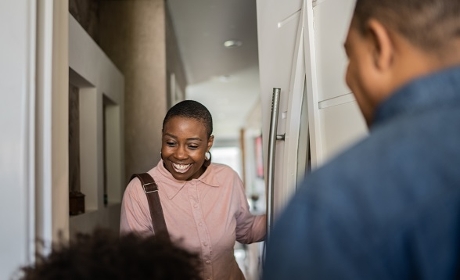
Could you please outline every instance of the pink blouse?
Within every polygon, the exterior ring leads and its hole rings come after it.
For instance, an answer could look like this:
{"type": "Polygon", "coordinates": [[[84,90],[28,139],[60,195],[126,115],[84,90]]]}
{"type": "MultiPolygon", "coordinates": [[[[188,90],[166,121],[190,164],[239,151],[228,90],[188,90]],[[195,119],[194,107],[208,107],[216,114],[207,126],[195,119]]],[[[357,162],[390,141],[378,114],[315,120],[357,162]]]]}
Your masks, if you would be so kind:
{"type": "MultiPolygon", "coordinates": [[[[220,164],[211,164],[200,178],[189,181],[178,181],[164,168],[162,159],[157,166],[148,172],[156,181],[167,227],[172,240],[179,240],[181,245],[190,251],[199,253],[203,264],[203,279],[245,279],[234,257],[234,250],[235,240],[246,244],[263,240],[266,233],[265,215],[255,216],[250,213],[242,182],[237,173],[228,166],[220,164]]],[[[147,198],[137,177],[129,183],[125,191],[122,203],[120,229],[122,233],[132,231],[147,233],[153,233],[147,198]]]]}

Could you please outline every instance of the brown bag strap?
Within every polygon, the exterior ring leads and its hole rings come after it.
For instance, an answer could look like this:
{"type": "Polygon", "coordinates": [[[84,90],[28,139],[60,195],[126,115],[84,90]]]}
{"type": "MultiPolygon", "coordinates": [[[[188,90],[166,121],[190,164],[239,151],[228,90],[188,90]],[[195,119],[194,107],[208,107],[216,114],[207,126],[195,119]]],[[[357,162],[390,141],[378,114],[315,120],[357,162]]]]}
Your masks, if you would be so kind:
{"type": "Polygon", "coordinates": [[[158,187],[156,183],[152,177],[147,173],[140,174],[133,174],[130,180],[136,177],[140,180],[143,189],[147,197],[153,227],[155,235],[164,235],[169,240],[169,235],[165,221],[163,211],[161,206],[160,199],[158,193],[158,187]]]}

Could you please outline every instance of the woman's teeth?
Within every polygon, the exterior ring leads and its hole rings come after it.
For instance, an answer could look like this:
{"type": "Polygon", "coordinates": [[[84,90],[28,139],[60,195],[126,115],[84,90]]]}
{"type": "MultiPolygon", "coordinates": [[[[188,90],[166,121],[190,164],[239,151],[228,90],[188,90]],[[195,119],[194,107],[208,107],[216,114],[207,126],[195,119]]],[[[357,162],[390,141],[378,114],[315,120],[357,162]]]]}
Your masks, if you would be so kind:
{"type": "Polygon", "coordinates": [[[175,171],[179,173],[185,173],[191,166],[191,164],[183,165],[185,164],[177,164],[173,163],[172,165],[175,171]]]}

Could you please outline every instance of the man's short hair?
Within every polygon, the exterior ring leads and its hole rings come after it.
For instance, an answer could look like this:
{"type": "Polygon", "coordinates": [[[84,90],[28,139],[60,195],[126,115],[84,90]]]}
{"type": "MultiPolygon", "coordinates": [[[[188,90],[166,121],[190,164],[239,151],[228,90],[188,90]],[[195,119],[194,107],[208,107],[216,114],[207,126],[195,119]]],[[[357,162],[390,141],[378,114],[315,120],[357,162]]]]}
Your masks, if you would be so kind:
{"type": "Polygon", "coordinates": [[[65,279],[69,280],[86,279],[150,279],[162,280],[171,279],[181,280],[196,279],[201,279],[199,256],[189,252],[161,237],[153,236],[144,236],[134,233],[125,234],[121,236],[106,229],[97,229],[91,234],[78,234],[75,239],[67,243],[62,242],[54,245],[50,255],[38,257],[35,264],[22,268],[22,280],[52,280],[65,279]]]}
{"type": "Polygon", "coordinates": [[[364,34],[366,30],[366,24],[370,18],[374,18],[397,31],[410,41],[414,45],[426,51],[435,51],[440,49],[454,38],[460,39],[460,1],[456,0],[357,0],[355,8],[354,17],[360,31],[364,34]]]}

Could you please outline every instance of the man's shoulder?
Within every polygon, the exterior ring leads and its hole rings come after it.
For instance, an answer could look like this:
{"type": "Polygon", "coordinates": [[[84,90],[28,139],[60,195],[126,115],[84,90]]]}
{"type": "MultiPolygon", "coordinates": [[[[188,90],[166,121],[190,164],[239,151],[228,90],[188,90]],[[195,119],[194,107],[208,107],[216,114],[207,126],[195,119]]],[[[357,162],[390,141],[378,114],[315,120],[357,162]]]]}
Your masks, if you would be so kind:
{"type": "Polygon", "coordinates": [[[460,143],[460,132],[450,130],[444,135],[439,133],[445,128],[444,124],[437,126],[427,126],[423,124],[428,118],[415,119],[405,118],[378,127],[371,131],[370,135],[315,171],[305,177],[294,203],[309,205],[319,205],[328,212],[335,211],[338,216],[354,216],[360,219],[371,217],[377,221],[396,219],[409,208],[422,208],[433,203],[432,198],[448,197],[460,192],[460,175],[454,166],[460,166],[460,149],[456,143],[460,143]],[[408,127],[409,122],[414,125],[408,127]]]}
{"type": "Polygon", "coordinates": [[[378,125],[372,128],[368,136],[344,151],[319,169],[320,173],[331,173],[337,176],[372,176],[396,174],[407,170],[410,162],[411,167],[418,166],[434,166],[438,164],[439,152],[450,154],[450,161],[460,163],[460,146],[453,143],[460,143],[460,129],[453,129],[460,121],[460,106],[456,110],[449,108],[448,110],[441,108],[420,113],[400,116],[378,125]],[[384,172],[391,172],[390,174],[384,172]]]}

